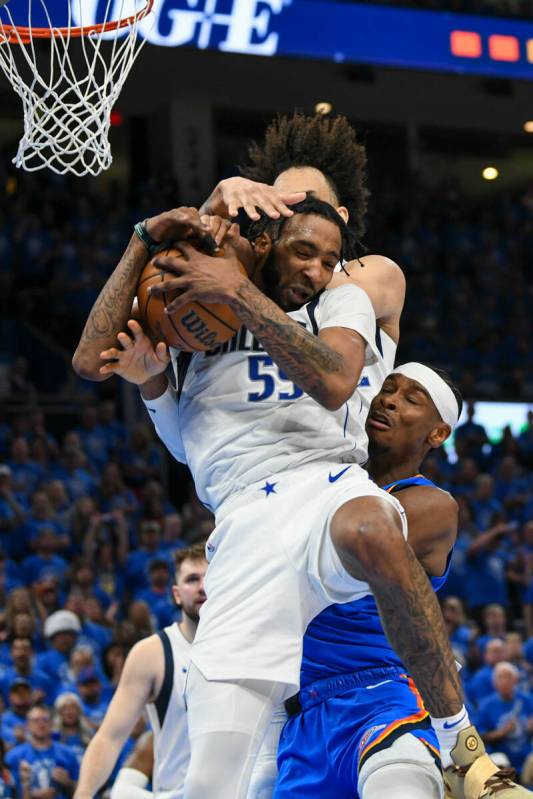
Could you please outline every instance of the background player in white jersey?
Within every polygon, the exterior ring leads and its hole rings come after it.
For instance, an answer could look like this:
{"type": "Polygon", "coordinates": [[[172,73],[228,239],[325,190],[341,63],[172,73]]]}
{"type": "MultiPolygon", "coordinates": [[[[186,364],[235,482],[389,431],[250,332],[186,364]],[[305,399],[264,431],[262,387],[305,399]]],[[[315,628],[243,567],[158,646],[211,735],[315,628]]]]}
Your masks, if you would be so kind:
{"type": "MultiPolygon", "coordinates": [[[[108,779],[124,744],[145,706],[154,734],[153,794],[158,799],[182,799],[184,780],[189,758],[186,712],[183,696],[186,672],[189,665],[190,649],[198,624],[200,608],[205,601],[204,581],[207,565],[202,544],[176,551],[176,583],[172,589],[173,595],[182,612],[182,620],[137,643],[128,655],[120,681],[102,724],[89,745],[83,759],[75,799],[91,799],[108,779]]],[[[147,781],[137,778],[135,787],[145,788],[147,781]]],[[[134,776],[130,773],[122,776],[127,779],[134,776]]]]}
{"type": "MultiPolygon", "coordinates": [[[[255,413],[255,423],[238,432],[249,410],[242,402],[268,398],[246,389],[258,374],[249,368],[248,355],[262,350],[244,336],[242,347],[194,357],[184,384],[179,414],[166,382],[142,387],[158,423],[170,412],[174,452],[178,452],[180,431],[199,490],[208,503],[218,507],[218,528],[210,544],[218,569],[208,588],[213,612],[206,614],[210,601],[204,606],[189,700],[192,764],[186,796],[244,796],[249,773],[272,704],[297,684],[302,629],[317,606],[350,599],[356,592],[370,590],[356,578],[367,576],[383,610],[389,633],[425,692],[425,700],[436,716],[462,706],[462,695],[440,615],[426,577],[407,548],[395,512],[356,467],[311,469],[314,462],[341,465],[360,457],[357,417],[348,441],[343,441],[351,400],[364,355],[356,344],[355,330],[371,351],[374,337],[369,334],[373,316],[367,299],[352,284],[322,294],[314,310],[319,336],[308,334],[298,322],[313,328],[310,309],[285,314],[241,276],[235,285],[237,271],[230,253],[213,261],[184,246],[186,260],[164,261],[182,274],[174,284],[187,290],[181,301],[200,295],[209,301],[228,301],[283,372],[282,383],[292,378],[299,387],[279,386],[273,378],[275,398],[255,413]],[[224,475],[233,468],[234,488],[244,488],[246,480],[259,480],[234,498],[224,475]],[[286,477],[289,504],[277,503],[279,487],[273,477],[286,477]],[[337,408],[346,399],[348,413],[330,415],[317,411],[316,405],[337,408]],[[262,564],[258,570],[247,561],[242,538],[262,564]],[[321,495],[321,482],[338,483],[327,499],[321,495]],[[228,624],[236,609],[242,614],[237,634],[228,624]],[[292,413],[276,404],[283,399],[301,404],[292,413]],[[257,493],[270,501],[267,517],[256,501],[257,493]],[[297,507],[300,515],[287,530],[287,516],[297,507]],[[287,464],[307,461],[310,466],[289,470],[287,464]],[[196,407],[210,408],[192,424],[196,407]],[[276,613],[273,597],[289,606],[276,613]],[[217,476],[217,461],[226,458],[226,468],[217,476]],[[284,541],[273,541],[267,522],[284,541]],[[289,577],[286,559],[279,567],[280,554],[293,563],[289,577]],[[232,356],[221,360],[207,360],[220,355],[232,356]],[[249,517],[252,504],[259,515],[249,517]],[[245,461],[252,451],[255,462],[245,461]]],[[[266,254],[274,253],[275,296],[287,310],[311,287],[315,293],[325,286],[326,252],[334,254],[332,232],[310,220],[310,206],[303,220],[291,219],[268,240],[263,229],[253,278],[259,284],[266,254]]],[[[119,370],[133,344],[124,342],[127,353],[106,353],[120,362],[105,368],[107,373],[119,370]]]]}

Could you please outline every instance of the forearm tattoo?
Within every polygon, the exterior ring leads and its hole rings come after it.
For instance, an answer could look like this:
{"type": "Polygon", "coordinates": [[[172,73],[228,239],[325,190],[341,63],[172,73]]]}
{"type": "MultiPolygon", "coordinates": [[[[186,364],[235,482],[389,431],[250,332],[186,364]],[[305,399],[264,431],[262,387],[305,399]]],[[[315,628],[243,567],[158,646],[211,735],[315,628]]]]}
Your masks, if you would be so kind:
{"type": "Polygon", "coordinates": [[[435,594],[423,569],[409,546],[408,549],[408,589],[388,583],[384,589],[372,586],[384,629],[390,643],[400,657],[414,681],[431,716],[441,718],[454,715],[460,711],[464,703],[463,691],[441,610],[435,594]]]}
{"type": "Polygon", "coordinates": [[[318,338],[293,320],[249,281],[245,279],[237,291],[237,299],[232,306],[242,322],[258,339],[275,362],[298,387],[321,404],[328,398],[327,376],[343,373],[344,359],[318,338]]]}
{"type": "Polygon", "coordinates": [[[121,260],[101,291],[90,312],[80,340],[80,345],[101,340],[101,348],[105,348],[107,339],[110,346],[115,343],[117,333],[124,329],[127,321],[131,315],[132,304],[136,291],[140,270],[148,260],[148,255],[143,251],[142,246],[137,239],[132,238],[121,260]]]}

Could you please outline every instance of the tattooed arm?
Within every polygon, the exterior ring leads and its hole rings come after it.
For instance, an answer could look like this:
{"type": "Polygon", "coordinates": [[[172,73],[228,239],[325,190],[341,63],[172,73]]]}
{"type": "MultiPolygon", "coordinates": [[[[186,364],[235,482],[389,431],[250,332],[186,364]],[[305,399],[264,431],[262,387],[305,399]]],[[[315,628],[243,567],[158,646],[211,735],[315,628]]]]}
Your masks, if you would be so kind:
{"type": "MultiPolygon", "coordinates": [[[[365,359],[366,343],[375,333],[375,319],[369,299],[362,290],[353,285],[341,287],[329,293],[326,301],[332,309],[333,319],[316,337],[288,316],[278,305],[263,294],[239,269],[237,259],[231,254],[217,258],[206,257],[189,246],[180,244],[182,257],[157,257],[156,264],[179,276],[165,282],[164,291],[179,289],[181,294],[168,304],[166,311],[172,315],[188,302],[200,299],[209,303],[223,302],[230,305],[243,324],[255,335],[286,377],[328,410],[337,410],[352,395],[358,383],[365,359]],[[357,317],[369,321],[366,339],[356,331],[354,322],[357,317]],[[340,298],[343,305],[341,315],[335,315],[335,308],[340,298]]],[[[149,291],[155,295],[162,294],[161,285],[153,285],[149,291]]]]}
{"type": "Polygon", "coordinates": [[[72,361],[73,367],[77,374],[86,379],[94,381],[106,380],[111,375],[100,372],[101,363],[100,352],[115,345],[118,333],[124,329],[131,314],[132,305],[141,271],[149,259],[148,251],[134,233],[119,263],[102,289],[90,312],[72,361]]]}
{"type": "Polygon", "coordinates": [[[337,410],[355,392],[364,363],[366,343],[360,334],[347,328],[337,327],[327,328],[315,336],[293,320],[248,280],[243,280],[230,304],[241,321],[258,339],[280,369],[300,388],[328,410],[337,410]]]}
{"type": "MultiPolygon", "coordinates": [[[[126,323],[130,316],[140,274],[149,259],[148,251],[134,233],[123,256],[101,291],[90,313],[72,361],[74,370],[83,378],[94,381],[103,381],[111,375],[101,370],[102,363],[100,353],[115,346],[118,333],[125,329],[126,323]]],[[[209,228],[202,222],[196,209],[183,207],[168,211],[146,220],[146,229],[150,236],[157,241],[173,241],[179,238],[194,239],[212,251],[216,246],[210,235],[209,228]]]]}

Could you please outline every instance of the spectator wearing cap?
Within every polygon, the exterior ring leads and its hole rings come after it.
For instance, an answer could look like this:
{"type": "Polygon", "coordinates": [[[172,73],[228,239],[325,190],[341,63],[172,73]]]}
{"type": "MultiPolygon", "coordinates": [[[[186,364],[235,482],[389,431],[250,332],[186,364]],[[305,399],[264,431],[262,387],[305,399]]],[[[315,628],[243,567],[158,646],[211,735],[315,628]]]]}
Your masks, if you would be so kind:
{"type": "Polygon", "coordinates": [[[89,725],[95,730],[99,727],[102,720],[105,715],[109,702],[103,698],[103,686],[99,674],[95,668],[85,668],[80,671],[77,677],[77,691],[80,697],[83,713],[89,725]]]}
{"type": "Polygon", "coordinates": [[[78,759],[69,747],[52,740],[52,721],[50,712],[45,706],[35,705],[28,714],[28,741],[13,748],[6,757],[6,763],[17,783],[17,796],[23,796],[23,787],[27,787],[30,796],[40,796],[49,799],[70,799],[75,789],[79,773],[78,759]]]}
{"type": "Polygon", "coordinates": [[[507,656],[507,648],[505,642],[495,638],[487,642],[484,654],[484,664],[474,675],[470,681],[467,688],[467,696],[470,702],[476,706],[487,696],[491,694],[494,689],[493,676],[495,664],[506,660],[507,656]]]}
{"type": "Polygon", "coordinates": [[[171,624],[175,619],[176,609],[170,600],[170,589],[171,573],[168,561],[162,559],[156,558],[149,563],[149,587],[136,593],[134,598],[147,603],[153,616],[155,616],[157,627],[161,629],[171,624]]]}
{"type": "Polygon", "coordinates": [[[68,567],[67,561],[61,556],[57,554],[60,547],[58,536],[52,526],[44,525],[38,529],[34,542],[35,554],[27,556],[22,562],[22,575],[26,585],[31,585],[41,579],[43,574],[54,575],[63,585],[68,567]]]}
{"type": "Polygon", "coordinates": [[[503,660],[494,667],[493,683],[495,691],[481,702],[478,715],[478,729],[489,749],[505,753],[513,766],[520,773],[526,757],[531,749],[531,735],[533,731],[533,699],[529,693],[524,693],[518,690],[519,673],[517,667],[503,660]]]}
{"type": "Polygon", "coordinates": [[[8,705],[1,718],[1,737],[9,747],[20,743],[25,739],[27,728],[27,716],[32,704],[32,689],[29,681],[22,677],[17,677],[9,684],[8,695],[8,705]]]}
{"type": "Polygon", "coordinates": [[[148,569],[151,561],[155,559],[166,559],[164,550],[161,549],[161,527],[157,521],[145,520],[140,523],[139,540],[139,547],[128,554],[126,561],[125,572],[127,586],[133,595],[149,587],[148,569]]]}
{"type": "Polygon", "coordinates": [[[24,526],[26,519],[27,503],[22,496],[16,493],[13,484],[11,468],[6,464],[0,464],[0,540],[1,544],[9,554],[16,556],[23,554],[22,541],[13,533],[24,526]]]}
{"type": "Polygon", "coordinates": [[[9,687],[16,679],[21,678],[28,681],[32,690],[33,701],[42,702],[52,704],[57,693],[56,684],[44,671],[36,668],[33,647],[30,638],[16,637],[12,639],[10,649],[12,665],[0,678],[0,690],[6,704],[8,700],[9,687]]]}
{"type": "Polygon", "coordinates": [[[75,754],[79,765],[93,732],[84,716],[80,698],[75,692],[66,692],[57,698],[54,705],[53,724],[53,739],[67,746],[75,754]]]}
{"type": "Polygon", "coordinates": [[[37,666],[54,679],[64,678],[67,674],[69,657],[77,642],[81,629],[80,619],[72,612],[67,610],[58,610],[46,619],[44,626],[44,634],[50,650],[41,654],[37,660],[37,666]]]}

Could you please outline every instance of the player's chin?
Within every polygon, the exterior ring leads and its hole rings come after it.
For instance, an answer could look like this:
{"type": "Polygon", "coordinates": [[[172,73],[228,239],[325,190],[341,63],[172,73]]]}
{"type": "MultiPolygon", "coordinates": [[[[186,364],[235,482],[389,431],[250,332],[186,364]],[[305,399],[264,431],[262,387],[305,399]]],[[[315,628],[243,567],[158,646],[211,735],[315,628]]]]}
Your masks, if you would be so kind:
{"type": "Polygon", "coordinates": [[[367,419],[366,430],[368,438],[370,443],[377,442],[381,442],[390,440],[392,431],[390,427],[382,427],[378,428],[373,426],[370,419],[367,419]]]}

